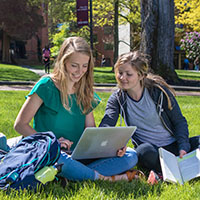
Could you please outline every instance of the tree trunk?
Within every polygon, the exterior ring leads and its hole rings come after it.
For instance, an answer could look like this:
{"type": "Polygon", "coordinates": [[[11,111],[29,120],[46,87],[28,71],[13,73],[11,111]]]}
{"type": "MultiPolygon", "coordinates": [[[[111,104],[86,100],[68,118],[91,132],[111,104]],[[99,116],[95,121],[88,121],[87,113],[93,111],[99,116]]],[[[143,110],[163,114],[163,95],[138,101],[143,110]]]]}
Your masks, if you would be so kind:
{"type": "Polygon", "coordinates": [[[171,82],[177,82],[178,78],[174,68],[173,57],[174,59],[174,0],[141,0],[141,10],[142,28],[141,41],[140,50],[145,53],[150,55],[151,57],[150,67],[153,69],[154,73],[161,75],[166,81],[171,82]]]}
{"type": "Polygon", "coordinates": [[[11,63],[11,60],[9,52],[10,44],[10,37],[5,33],[7,32],[3,31],[3,35],[2,46],[2,62],[7,63],[11,63]]]}
{"type": "MultiPolygon", "coordinates": [[[[116,60],[117,61],[119,51],[118,44],[119,46],[119,41],[118,26],[118,15],[119,1],[117,0],[115,0],[114,5],[114,61],[113,61],[115,65],[116,60]]],[[[114,68],[111,70],[114,71],[114,68]]]]}

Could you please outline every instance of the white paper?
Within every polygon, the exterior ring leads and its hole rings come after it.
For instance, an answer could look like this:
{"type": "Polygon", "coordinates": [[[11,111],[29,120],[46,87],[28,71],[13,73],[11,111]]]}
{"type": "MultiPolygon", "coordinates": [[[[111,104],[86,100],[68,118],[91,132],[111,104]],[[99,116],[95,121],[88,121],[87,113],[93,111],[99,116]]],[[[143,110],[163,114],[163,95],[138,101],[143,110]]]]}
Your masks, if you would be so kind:
{"type": "Polygon", "coordinates": [[[188,181],[196,177],[200,176],[200,164],[199,149],[196,150],[191,152],[187,154],[181,159],[177,157],[178,162],[179,166],[184,182],[187,181],[188,181]]]}
{"type": "Polygon", "coordinates": [[[183,184],[183,182],[180,171],[178,165],[176,156],[168,151],[162,148],[159,148],[160,159],[161,165],[163,176],[164,181],[172,182],[177,183],[177,181],[181,184],[183,184]]]}
{"type": "Polygon", "coordinates": [[[186,181],[188,181],[196,177],[200,177],[200,149],[197,149],[187,154],[181,159],[180,159],[178,155],[177,157],[173,154],[166,150],[162,148],[159,148],[159,153],[161,165],[163,176],[164,181],[174,182],[178,182],[181,184],[182,184],[186,181]]]}

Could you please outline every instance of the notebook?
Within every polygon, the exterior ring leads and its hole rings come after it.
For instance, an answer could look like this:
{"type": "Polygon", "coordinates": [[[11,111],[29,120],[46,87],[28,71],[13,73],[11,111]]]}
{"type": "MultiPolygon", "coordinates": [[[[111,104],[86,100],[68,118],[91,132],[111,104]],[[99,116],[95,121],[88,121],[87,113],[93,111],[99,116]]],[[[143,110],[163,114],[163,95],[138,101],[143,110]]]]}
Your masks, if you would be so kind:
{"type": "Polygon", "coordinates": [[[129,126],[127,127],[89,127],[85,129],[74,150],[71,155],[73,159],[88,159],[99,158],[112,157],[116,156],[117,150],[118,150],[126,145],[136,129],[136,126],[129,126]]]}

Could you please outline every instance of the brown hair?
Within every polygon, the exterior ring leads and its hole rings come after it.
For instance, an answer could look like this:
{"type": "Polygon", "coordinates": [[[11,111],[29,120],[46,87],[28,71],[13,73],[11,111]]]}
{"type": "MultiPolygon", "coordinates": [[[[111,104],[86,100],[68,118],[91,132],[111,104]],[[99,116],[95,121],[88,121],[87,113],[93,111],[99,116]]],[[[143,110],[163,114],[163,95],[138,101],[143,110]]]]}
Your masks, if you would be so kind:
{"type": "Polygon", "coordinates": [[[61,96],[61,100],[63,105],[66,110],[70,110],[69,102],[68,97],[69,99],[68,82],[69,78],[68,73],[66,70],[65,63],[74,52],[78,52],[89,56],[88,70],[80,80],[79,82],[75,84],[77,103],[84,114],[88,112],[92,107],[93,95],[93,71],[94,63],[91,49],[87,42],[82,38],[80,37],[68,37],[63,43],[61,47],[55,63],[54,68],[52,75],[52,78],[58,83],[61,96]]]}
{"type": "Polygon", "coordinates": [[[155,86],[161,89],[166,96],[168,101],[168,107],[171,111],[172,107],[171,101],[167,93],[163,88],[162,86],[164,86],[169,89],[174,96],[175,96],[175,92],[174,91],[166,82],[161,76],[156,75],[149,72],[149,64],[150,58],[148,55],[144,54],[139,51],[135,51],[131,52],[120,55],[114,67],[115,69],[115,76],[120,88],[120,82],[117,75],[119,67],[120,66],[126,63],[128,63],[139,73],[137,74],[144,77],[140,82],[141,86],[148,88],[155,86]]]}

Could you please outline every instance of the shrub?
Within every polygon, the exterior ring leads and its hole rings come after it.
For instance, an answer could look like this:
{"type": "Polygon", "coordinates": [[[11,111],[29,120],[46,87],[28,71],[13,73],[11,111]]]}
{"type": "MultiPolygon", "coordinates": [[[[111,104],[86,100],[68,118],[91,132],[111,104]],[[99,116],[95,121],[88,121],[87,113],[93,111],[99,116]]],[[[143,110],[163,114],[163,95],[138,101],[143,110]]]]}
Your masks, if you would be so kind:
{"type": "Polygon", "coordinates": [[[200,33],[195,31],[196,32],[186,32],[186,34],[183,39],[181,39],[181,48],[183,51],[184,49],[186,53],[186,57],[190,60],[194,61],[196,57],[200,55],[200,33]]]}

